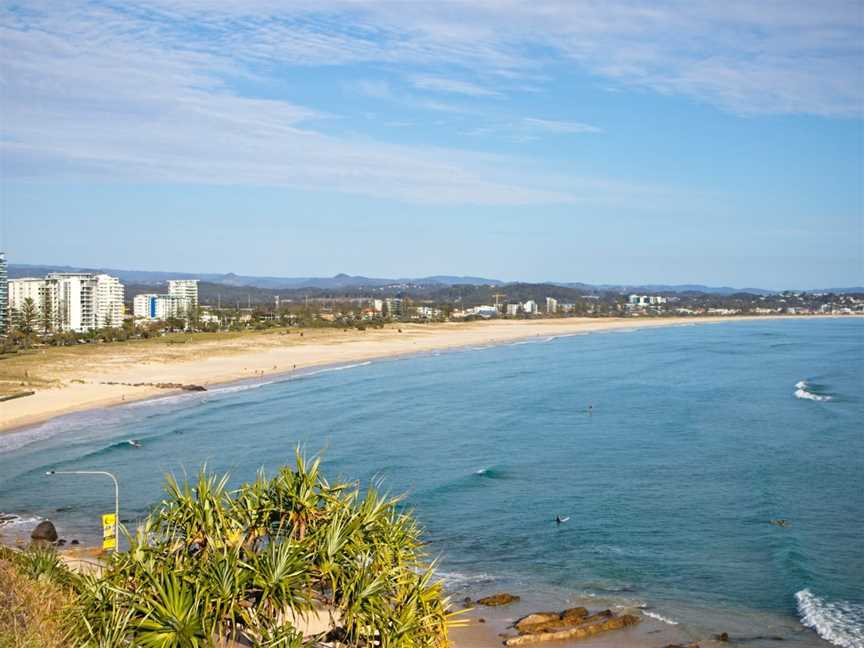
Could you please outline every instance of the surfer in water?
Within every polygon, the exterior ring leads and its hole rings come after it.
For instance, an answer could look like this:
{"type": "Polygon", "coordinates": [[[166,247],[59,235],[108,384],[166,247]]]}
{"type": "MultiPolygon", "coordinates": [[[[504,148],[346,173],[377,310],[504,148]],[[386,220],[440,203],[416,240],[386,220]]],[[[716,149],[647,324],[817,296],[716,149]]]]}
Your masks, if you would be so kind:
{"type": "Polygon", "coordinates": [[[565,516],[565,518],[559,515],[555,517],[555,521],[557,525],[560,525],[569,521],[570,518],[565,516]]]}
{"type": "Polygon", "coordinates": [[[774,519],[776,520],[771,520],[769,521],[772,525],[784,528],[789,526],[788,520],[784,519],[774,519]]]}
{"type": "Polygon", "coordinates": [[[131,446],[136,448],[140,448],[142,447],[140,443],[138,441],[134,440],[128,440],[127,443],[131,446]]]}

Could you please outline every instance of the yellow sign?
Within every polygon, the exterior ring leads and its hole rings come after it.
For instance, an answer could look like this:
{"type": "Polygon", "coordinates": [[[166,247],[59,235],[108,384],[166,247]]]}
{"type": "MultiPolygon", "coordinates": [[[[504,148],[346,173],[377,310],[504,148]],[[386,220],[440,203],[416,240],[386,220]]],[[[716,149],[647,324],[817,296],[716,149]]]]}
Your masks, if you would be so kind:
{"type": "Polygon", "coordinates": [[[117,539],[115,534],[116,528],[116,514],[105,514],[102,516],[103,534],[103,549],[116,549],[117,543],[117,539]]]}

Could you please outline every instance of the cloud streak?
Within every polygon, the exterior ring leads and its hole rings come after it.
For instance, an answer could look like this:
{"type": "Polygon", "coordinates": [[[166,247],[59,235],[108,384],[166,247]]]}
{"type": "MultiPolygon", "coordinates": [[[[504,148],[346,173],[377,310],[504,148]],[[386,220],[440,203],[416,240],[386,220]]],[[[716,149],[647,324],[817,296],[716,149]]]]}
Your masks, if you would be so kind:
{"type": "MultiPolygon", "coordinates": [[[[484,116],[473,102],[496,103],[527,85],[533,93],[554,81],[547,68],[570,64],[615,84],[692,97],[736,113],[860,116],[862,99],[860,79],[861,27],[855,2],[821,4],[758,3],[520,2],[508,0],[436,3],[347,2],[302,2],[198,0],[115,3],[35,0],[23,8],[10,4],[0,7],[0,81],[3,97],[0,145],[6,179],[73,179],[273,185],[352,193],[419,203],[498,205],[527,205],[638,200],[644,188],[582,178],[550,178],[535,160],[509,158],[475,151],[389,144],[363,137],[327,134],[326,125],[339,115],[288,101],[245,94],[238,90],[245,82],[272,82],[279,69],[373,64],[413,88],[409,94],[382,80],[360,81],[357,89],[370,97],[409,104],[418,109],[484,116]],[[465,106],[441,100],[441,94],[458,96],[465,106]]],[[[599,127],[573,120],[492,114],[485,122],[508,124],[517,138],[600,133],[599,127]]]]}

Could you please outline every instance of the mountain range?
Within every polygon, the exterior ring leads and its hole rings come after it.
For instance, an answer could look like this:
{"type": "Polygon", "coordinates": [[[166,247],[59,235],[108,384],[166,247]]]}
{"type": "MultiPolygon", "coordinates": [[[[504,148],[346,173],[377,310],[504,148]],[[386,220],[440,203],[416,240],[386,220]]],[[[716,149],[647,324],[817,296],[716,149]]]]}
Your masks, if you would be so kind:
{"type": "MultiPolygon", "coordinates": [[[[341,274],[330,277],[287,277],[249,276],[233,274],[150,271],[47,265],[9,264],[9,277],[43,276],[51,272],[103,272],[117,277],[125,283],[158,286],[170,279],[197,279],[203,282],[231,287],[246,287],[272,290],[304,288],[330,290],[407,285],[414,286],[454,286],[467,285],[500,286],[513,283],[491,278],[467,276],[440,275],[412,278],[383,278],[341,274]]],[[[542,282],[549,284],[591,292],[603,292],[698,293],[718,295],[745,293],[760,295],[774,294],[779,291],[759,288],[737,288],[726,286],[709,286],[698,284],[591,284],[576,282],[542,282]]],[[[805,292],[864,293],[864,286],[810,290],[805,292]]]]}

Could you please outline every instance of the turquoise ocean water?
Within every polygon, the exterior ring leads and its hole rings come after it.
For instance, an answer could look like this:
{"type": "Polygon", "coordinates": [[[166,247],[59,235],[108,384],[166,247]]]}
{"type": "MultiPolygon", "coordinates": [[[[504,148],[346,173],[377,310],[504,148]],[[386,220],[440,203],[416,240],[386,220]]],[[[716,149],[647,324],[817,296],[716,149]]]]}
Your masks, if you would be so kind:
{"type": "Polygon", "coordinates": [[[364,363],[69,416],[0,438],[0,510],[29,519],[51,517],[66,538],[94,539],[99,532],[97,515],[113,508],[110,482],[96,478],[48,478],[45,470],[104,469],[120,474],[123,518],[133,521],[159,500],[164,472],[195,472],[204,461],[214,470],[231,472],[236,482],[252,478],[259,465],[271,470],[290,459],[298,442],[311,452],[322,450],[327,474],[369,480],[380,476],[392,492],[403,492],[428,531],[431,549],[442,556],[441,572],[459,596],[508,589],[546,605],[586,600],[644,606],[647,612],[683,627],[732,628],[755,645],[772,645],[777,635],[791,645],[864,647],[864,320],[839,319],[723,323],[533,339],[520,343],[364,363]],[[781,517],[789,522],[784,529],[768,522],[781,517]],[[555,515],[570,516],[567,524],[555,525],[555,515]]]}

